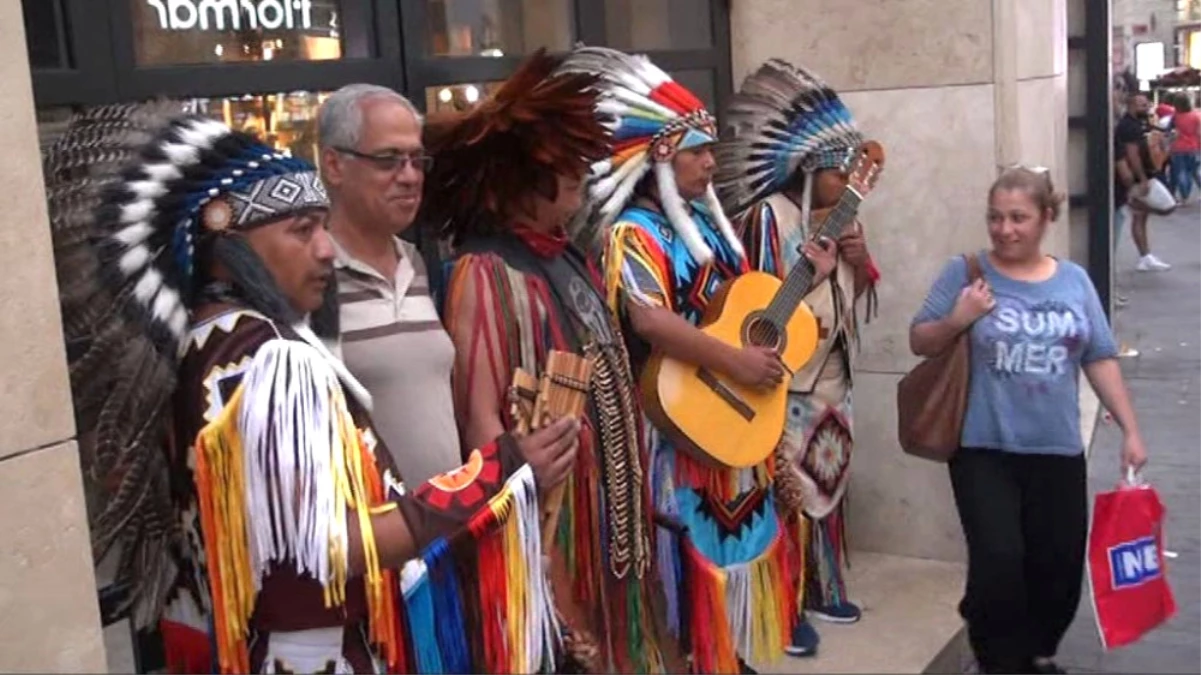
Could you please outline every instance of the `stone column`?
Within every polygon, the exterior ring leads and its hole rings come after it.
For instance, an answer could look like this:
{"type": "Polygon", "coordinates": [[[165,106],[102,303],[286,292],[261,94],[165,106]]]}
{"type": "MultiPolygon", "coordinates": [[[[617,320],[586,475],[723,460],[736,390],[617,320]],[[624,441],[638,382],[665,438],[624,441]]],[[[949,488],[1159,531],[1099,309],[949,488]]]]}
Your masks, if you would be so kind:
{"type": "MultiPolygon", "coordinates": [[[[887,165],[875,192],[866,199],[860,214],[882,275],[879,318],[863,328],[863,342],[855,374],[855,451],[850,492],[850,542],[853,548],[929,559],[962,560],[965,553],[945,467],[904,456],[896,440],[895,385],[917,361],[908,349],[908,326],[938,272],[951,256],[987,246],[985,215],[987,191],[1000,167],[1016,162],[1050,167],[1059,189],[1064,191],[1067,132],[1065,0],[736,0],[731,3],[732,49],[735,84],[770,56],[813,69],[839,91],[866,136],[884,143],[887,165]]],[[[1067,223],[1055,223],[1047,242],[1052,253],[1067,255],[1067,223]]]]}
{"type": "Polygon", "coordinates": [[[0,171],[0,300],[5,314],[0,326],[0,464],[0,629],[0,671],[107,672],[96,592],[64,351],[31,85],[20,2],[0,2],[0,79],[6,94],[0,98],[0,145],[7,153],[0,171]]]}

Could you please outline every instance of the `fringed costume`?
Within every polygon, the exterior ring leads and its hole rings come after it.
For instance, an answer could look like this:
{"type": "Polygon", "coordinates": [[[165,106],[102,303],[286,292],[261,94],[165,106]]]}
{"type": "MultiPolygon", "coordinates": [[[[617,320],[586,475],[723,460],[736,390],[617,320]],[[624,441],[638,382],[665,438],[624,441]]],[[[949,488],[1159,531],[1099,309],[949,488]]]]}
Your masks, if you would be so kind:
{"type": "Polygon", "coordinates": [[[647,458],[640,436],[640,415],[620,332],[608,313],[595,269],[581,252],[569,244],[562,228],[548,232],[531,227],[531,198],[557,199],[559,177],[580,181],[590,161],[607,153],[605,130],[592,114],[594,77],[553,74],[557,60],[540,52],[529,59],[496,93],[468,113],[430,119],[426,128],[425,148],[436,160],[426,182],[425,215],[444,227],[455,246],[444,315],[459,355],[455,374],[456,410],[466,434],[472,428],[474,414],[491,416],[499,405],[500,424],[511,431],[518,424],[508,403],[516,369],[540,377],[552,349],[586,356],[594,364],[577,462],[568,484],[551,555],[554,594],[582,662],[596,672],[660,672],[664,667],[652,618],[648,491],[643,479],[647,458]],[[486,400],[483,413],[475,412],[478,400],[486,400]]]}
{"type": "Polygon", "coordinates": [[[72,373],[99,555],[115,541],[122,551],[121,577],[137,581],[137,625],[160,624],[170,670],[177,672],[347,673],[352,672],[552,672],[560,653],[559,632],[543,570],[534,475],[508,435],[473,452],[466,466],[407,490],[370,425],[371,397],[327,348],[334,306],[301,317],[281,291],[270,268],[247,242],[247,232],[295,217],[286,236],[325,236],[318,219],[297,217],[328,209],[325,192],[311,165],[284,156],[216,122],[147,106],[102,107],[79,115],[45,158],[72,373]],[[399,569],[382,568],[375,521],[398,509],[419,555],[399,569]],[[363,573],[352,570],[352,542],[361,542],[363,573]]]}
{"type": "MultiPolygon", "coordinates": [[[[849,153],[864,143],[849,112],[830,88],[816,76],[778,60],[771,60],[748,78],[730,104],[727,122],[731,132],[718,148],[717,190],[729,213],[738,214],[739,226],[752,268],[783,277],[802,261],[801,246],[817,235],[813,210],[832,207],[838,200],[845,180],[817,180],[837,176],[849,153]]],[[[813,358],[791,379],[785,431],[776,455],[778,493],[790,527],[804,547],[804,582],[797,592],[804,607],[841,621],[858,619],[858,610],[848,601],[842,571],[846,562],[845,503],[853,443],[851,377],[858,327],[855,305],[860,293],[867,292],[870,317],[878,274],[869,257],[862,271],[840,256],[833,273],[803,299],[819,321],[819,343],[813,358]]]]}
{"type": "MultiPolygon", "coordinates": [[[[597,114],[608,121],[615,142],[612,156],[594,165],[588,188],[588,206],[577,227],[581,237],[604,248],[604,276],[609,306],[625,321],[628,303],[667,308],[695,325],[720,284],[748,270],[741,244],[722,211],[711,185],[705,198],[687,204],[680,194],[671,163],[677,151],[715,143],[714,120],[698,99],[645,58],[602,48],[578,48],[568,58],[563,70],[599,75],[601,94],[597,114]],[[657,199],[651,196],[651,180],[657,191],[657,199]]],[[[711,465],[681,451],[647,422],[646,428],[653,451],[652,483],[654,507],[662,525],[657,531],[656,554],[667,602],[669,629],[689,647],[694,672],[739,672],[744,660],[773,661],[781,654],[794,618],[791,566],[785,531],[776,513],[770,463],[741,470],[711,465]]],[[[643,367],[651,347],[627,330],[635,365],[643,367]]]]}

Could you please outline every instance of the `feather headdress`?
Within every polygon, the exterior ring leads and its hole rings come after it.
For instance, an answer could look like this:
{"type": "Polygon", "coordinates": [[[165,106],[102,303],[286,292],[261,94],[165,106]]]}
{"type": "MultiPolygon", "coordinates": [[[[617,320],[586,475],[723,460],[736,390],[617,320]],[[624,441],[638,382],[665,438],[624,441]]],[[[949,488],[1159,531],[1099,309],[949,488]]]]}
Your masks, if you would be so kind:
{"type": "MultiPolygon", "coordinates": [[[[600,78],[598,85],[601,95],[597,103],[597,114],[605,119],[613,139],[613,155],[593,165],[589,181],[587,204],[576,224],[578,237],[590,245],[595,244],[630,201],[638,184],[648,172],[653,170],[665,213],[698,262],[705,263],[713,258],[712,252],[702,239],[677,188],[671,162],[677,151],[715,143],[717,139],[715,120],[699,99],[643,55],[631,55],[604,47],[578,47],[567,57],[559,72],[592,74],[600,78]]],[[[721,209],[711,185],[705,200],[719,228],[736,251],[742,251],[741,244],[721,209]]]]}
{"type": "Polygon", "coordinates": [[[96,560],[103,559],[116,544],[121,551],[116,580],[131,586],[130,602],[137,602],[136,622],[142,627],[157,616],[175,577],[169,551],[180,535],[170,496],[164,444],[167,406],[175,386],[179,350],[197,288],[196,250],[203,238],[223,229],[251,227],[301,209],[326,206],[325,194],[312,169],[216,122],[184,114],[178,103],[110,105],[84,111],[71,120],[65,133],[45,152],[44,167],[71,382],[96,560]]]}
{"type": "Polygon", "coordinates": [[[744,80],[741,90],[732,99],[725,119],[727,132],[717,150],[717,192],[729,213],[737,215],[758,201],[782,189],[798,169],[808,172],[839,166],[845,161],[848,151],[859,147],[863,141],[850,113],[833,90],[815,74],[777,59],[771,59],[744,80]]]}
{"type": "Polygon", "coordinates": [[[554,71],[560,60],[541,50],[530,56],[496,92],[468,112],[432,117],[425,126],[424,141],[427,152],[434,157],[434,165],[425,180],[424,215],[449,233],[460,236],[468,229],[499,228],[534,191],[550,199],[554,194],[557,174],[584,177],[590,163],[608,155],[607,131],[594,114],[596,76],[582,74],[556,75],[554,71]]]}

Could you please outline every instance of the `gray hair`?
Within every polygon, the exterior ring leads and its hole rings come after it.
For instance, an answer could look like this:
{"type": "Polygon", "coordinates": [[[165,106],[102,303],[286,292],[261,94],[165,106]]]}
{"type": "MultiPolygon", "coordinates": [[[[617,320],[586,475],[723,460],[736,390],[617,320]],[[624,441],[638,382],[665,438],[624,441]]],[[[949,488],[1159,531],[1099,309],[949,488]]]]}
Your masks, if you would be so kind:
{"type": "Polygon", "coordinates": [[[424,123],[423,117],[411,101],[397,92],[387,87],[362,83],[346,85],[335,92],[321,105],[318,115],[318,142],[320,147],[356,148],[361,139],[363,122],[362,104],[371,99],[382,99],[396,102],[412,113],[420,126],[424,123]]]}

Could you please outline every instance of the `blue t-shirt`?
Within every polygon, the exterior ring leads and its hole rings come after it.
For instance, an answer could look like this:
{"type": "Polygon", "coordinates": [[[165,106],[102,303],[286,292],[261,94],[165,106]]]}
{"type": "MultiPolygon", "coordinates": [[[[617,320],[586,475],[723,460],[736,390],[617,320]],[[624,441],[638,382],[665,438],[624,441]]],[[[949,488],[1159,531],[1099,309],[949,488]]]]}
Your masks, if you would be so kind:
{"type": "MultiPolygon", "coordinates": [[[[1007,278],[990,265],[986,252],[978,253],[982,274],[993,290],[996,303],[994,309],[971,326],[971,380],[962,436],[962,446],[1031,454],[1079,455],[1083,450],[1079,419],[1078,381],[1081,365],[1117,356],[1117,347],[1091,279],[1079,265],[1059,259],[1054,276],[1041,282],[1026,282],[1007,278]]],[[[946,264],[912,323],[917,324],[947,317],[968,280],[966,260],[958,255],[946,264]]]]}

